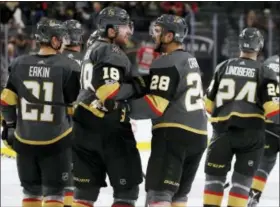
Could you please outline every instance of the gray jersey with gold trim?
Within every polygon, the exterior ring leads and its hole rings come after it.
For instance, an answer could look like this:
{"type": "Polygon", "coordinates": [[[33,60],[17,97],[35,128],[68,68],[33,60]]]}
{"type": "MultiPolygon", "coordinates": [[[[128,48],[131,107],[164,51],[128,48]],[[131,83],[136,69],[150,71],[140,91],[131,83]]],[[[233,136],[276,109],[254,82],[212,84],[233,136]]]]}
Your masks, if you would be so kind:
{"type": "MultiPolygon", "coordinates": [[[[278,97],[280,96],[280,90],[279,92],[280,84],[280,77],[279,60],[279,55],[275,55],[271,57],[264,61],[263,65],[274,72],[276,77],[278,81],[278,90],[276,90],[278,97]]],[[[278,132],[277,129],[278,128],[279,130],[280,126],[280,125],[277,125],[269,123],[268,122],[267,127],[268,129],[274,132],[278,132]]]]}
{"type": "Polygon", "coordinates": [[[70,59],[60,54],[58,55],[28,55],[19,57],[11,64],[10,69],[11,70],[7,85],[1,95],[1,102],[3,106],[3,113],[5,120],[16,122],[16,129],[15,134],[18,140],[23,143],[33,145],[46,145],[54,143],[60,140],[72,131],[67,112],[67,108],[62,106],[46,105],[31,103],[25,101],[26,93],[30,93],[39,100],[51,102],[56,102],[65,103],[65,106],[75,101],[79,91],[79,80],[76,73],[72,72],[77,70],[70,59]],[[15,117],[16,110],[17,106],[18,112],[15,117]]]}
{"type": "Polygon", "coordinates": [[[263,128],[265,117],[275,117],[279,110],[279,103],[274,102],[275,94],[275,89],[277,85],[277,81],[273,72],[259,62],[248,58],[234,58],[223,62],[218,65],[214,74],[214,77],[206,93],[205,101],[206,109],[212,116],[210,120],[213,124],[215,130],[224,131],[230,127],[249,128],[263,128]]]}
{"type": "Polygon", "coordinates": [[[145,81],[150,85],[149,92],[144,97],[130,102],[132,110],[130,117],[134,119],[144,119],[151,118],[153,123],[153,128],[170,127],[177,127],[200,134],[207,135],[207,119],[206,112],[203,105],[202,97],[203,93],[202,89],[201,76],[199,66],[195,58],[188,53],[182,50],[178,50],[166,55],[162,55],[152,63],[148,80],[145,81]]]}
{"type": "MultiPolygon", "coordinates": [[[[65,48],[67,49],[64,49],[62,54],[71,59],[72,60],[74,60],[81,68],[83,56],[82,52],[73,51],[69,49],[65,48]]],[[[80,69],[79,67],[78,69],[80,69]]]]}
{"type": "MultiPolygon", "coordinates": [[[[77,102],[78,106],[75,111],[74,117],[81,122],[88,123],[88,119],[83,118],[90,115],[104,119],[110,118],[113,113],[106,113],[98,108],[92,107],[91,103],[97,99],[104,103],[106,99],[125,100],[134,95],[135,91],[133,86],[128,82],[132,79],[131,72],[131,63],[124,51],[117,45],[109,43],[103,40],[96,40],[87,50],[83,59],[81,75],[81,87],[82,89],[79,94],[77,102]]],[[[96,120],[93,118],[92,122],[96,120]]]]}

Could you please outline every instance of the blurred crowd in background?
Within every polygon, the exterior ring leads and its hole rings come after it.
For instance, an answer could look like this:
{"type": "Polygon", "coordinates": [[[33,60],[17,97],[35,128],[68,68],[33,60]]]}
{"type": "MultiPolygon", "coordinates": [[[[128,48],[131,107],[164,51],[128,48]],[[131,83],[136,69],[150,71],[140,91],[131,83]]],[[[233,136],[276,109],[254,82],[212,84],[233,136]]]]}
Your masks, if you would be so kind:
{"type": "Polygon", "coordinates": [[[138,49],[142,46],[149,43],[149,25],[155,18],[164,13],[174,14],[185,17],[189,25],[189,34],[185,41],[187,50],[194,54],[197,58],[203,73],[207,75],[207,79],[204,84],[208,86],[208,75],[210,80],[214,68],[218,63],[227,58],[237,56],[239,52],[237,41],[240,31],[246,27],[256,27],[261,30],[265,38],[265,47],[260,57],[265,58],[279,52],[280,28],[280,2],[195,2],[191,1],[183,2],[156,2],[152,1],[140,2],[99,2],[95,1],[89,2],[85,2],[81,1],[77,2],[7,2],[0,2],[1,16],[1,31],[0,35],[1,57],[1,67],[6,67],[16,57],[20,55],[35,52],[38,48],[33,37],[36,28],[36,24],[40,19],[48,17],[57,19],[63,21],[70,19],[75,19],[80,21],[83,25],[85,30],[84,43],[86,43],[88,37],[96,28],[95,24],[98,13],[105,7],[111,5],[122,7],[128,11],[134,23],[135,28],[133,37],[126,49],[133,62],[138,49]]]}

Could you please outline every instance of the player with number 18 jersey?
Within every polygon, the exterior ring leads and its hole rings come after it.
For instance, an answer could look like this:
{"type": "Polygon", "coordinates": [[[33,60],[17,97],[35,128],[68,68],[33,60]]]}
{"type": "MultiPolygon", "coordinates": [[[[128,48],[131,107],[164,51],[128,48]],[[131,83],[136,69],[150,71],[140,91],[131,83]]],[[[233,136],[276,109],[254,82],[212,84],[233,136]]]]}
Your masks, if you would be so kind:
{"type": "Polygon", "coordinates": [[[125,10],[117,7],[106,7],[99,13],[98,20],[98,38],[87,49],[83,61],[81,75],[81,88],[73,118],[74,122],[73,127],[74,136],[73,157],[73,166],[75,191],[74,200],[74,206],[78,207],[87,206],[92,206],[97,199],[99,194],[100,188],[107,186],[106,181],[106,175],[107,173],[114,192],[113,207],[122,207],[120,206],[134,207],[138,197],[139,189],[138,185],[142,182],[142,172],[140,155],[136,147],[136,143],[130,123],[121,118],[121,113],[125,113],[125,110],[113,111],[111,112],[104,107],[104,103],[109,100],[126,100],[133,96],[135,91],[133,85],[129,82],[131,78],[131,64],[127,56],[121,48],[128,40],[132,33],[131,22],[129,16],[125,10]]]}

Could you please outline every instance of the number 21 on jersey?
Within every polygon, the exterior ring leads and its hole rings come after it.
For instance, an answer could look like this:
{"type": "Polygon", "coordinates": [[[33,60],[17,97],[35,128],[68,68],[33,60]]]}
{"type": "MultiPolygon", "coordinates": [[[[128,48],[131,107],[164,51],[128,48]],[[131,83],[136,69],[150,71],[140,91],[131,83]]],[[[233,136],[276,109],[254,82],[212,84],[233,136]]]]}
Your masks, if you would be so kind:
{"type": "MultiPolygon", "coordinates": [[[[39,121],[52,122],[53,120],[52,106],[48,105],[43,105],[43,110],[40,114],[38,109],[30,109],[28,112],[27,106],[30,105],[24,98],[21,98],[21,109],[22,119],[24,120],[35,121],[39,121]]],[[[27,89],[30,89],[32,94],[38,99],[40,98],[40,93],[42,89],[40,83],[37,81],[25,81],[23,82],[27,89]]],[[[51,82],[44,82],[42,83],[44,94],[44,100],[47,101],[51,102],[53,99],[53,83],[51,82]]]]}

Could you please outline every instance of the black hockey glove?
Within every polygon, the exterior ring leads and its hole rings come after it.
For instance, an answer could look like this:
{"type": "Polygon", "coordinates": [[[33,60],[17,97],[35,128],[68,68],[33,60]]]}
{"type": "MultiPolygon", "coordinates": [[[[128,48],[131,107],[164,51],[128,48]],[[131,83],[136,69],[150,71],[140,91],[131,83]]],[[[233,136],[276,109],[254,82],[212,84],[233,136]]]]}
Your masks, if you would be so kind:
{"type": "Polygon", "coordinates": [[[128,116],[130,111],[130,105],[125,101],[115,101],[111,99],[109,99],[104,102],[104,107],[108,110],[109,114],[111,112],[116,112],[117,110],[119,119],[120,117],[120,122],[129,122],[130,120],[128,116]]]}
{"type": "Polygon", "coordinates": [[[16,127],[16,123],[6,123],[6,121],[4,120],[2,120],[2,125],[3,129],[1,134],[1,138],[6,147],[7,147],[12,149],[14,138],[15,140],[14,132],[16,127]]]}
{"type": "Polygon", "coordinates": [[[147,79],[148,76],[141,76],[137,77],[134,77],[132,80],[132,84],[136,92],[135,97],[135,98],[139,98],[143,96],[148,93],[149,86],[146,79],[147,79]]]}

